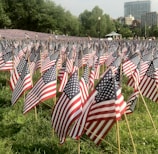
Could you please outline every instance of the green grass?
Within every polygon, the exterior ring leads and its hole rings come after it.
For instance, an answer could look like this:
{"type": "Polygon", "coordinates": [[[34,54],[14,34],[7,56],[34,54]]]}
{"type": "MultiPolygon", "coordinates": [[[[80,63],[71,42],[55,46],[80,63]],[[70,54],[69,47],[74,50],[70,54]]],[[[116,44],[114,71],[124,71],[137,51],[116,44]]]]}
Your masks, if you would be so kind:
{"type": "MultiPolygon", "coordinates": [[[[79,141],[74,140],[68,137],[63,145],[59,145],[59,139],[53,131],[51,124],[51,117],[52,109],[54,102],[53,98],[37,106],[37,120],[35,117],[35,113],[34,109],[29,112],[25,115],[22,114],[24,99],[23,95],[13,107],[11,104],[11,91],[9,87],[8,81],[9,77],[9,73],[5,72],[1,72],[0,79],[0,153],[5,154],[78,154],[78,149],[79,141]]],[[[131,139],[130,134],[131,133],[138,154],[158,154],[158,133],[156,133],[149,115],[140,96],[139,101],[133,114],[127,115],[127,121],[124,116],[118,123],[119,127],[119,135],[121,151],[122,154],[133,154],[134,150],[131,139]],[[129,130],[127,126],[127,124],[129,124],[129,130]]],[[[80,154],[118,154],[117,133],[116,125],[115,124],[108,134],[103,140],[99,146],[97,146],[85,135],[83,135],[80,141],[80,154]]],[[[158,128],[158,104],[149,100],[150,99],[145,98],[145,100],[155,126],[158,128]]],[[[122,91],[126,100],[132,92],[131,88],[126,86],[127,79],[123,76],[123,82],[122,91]]],[[[34,81],[38,81],[39,76],[38,72],[34,77],[34,81]]]]}

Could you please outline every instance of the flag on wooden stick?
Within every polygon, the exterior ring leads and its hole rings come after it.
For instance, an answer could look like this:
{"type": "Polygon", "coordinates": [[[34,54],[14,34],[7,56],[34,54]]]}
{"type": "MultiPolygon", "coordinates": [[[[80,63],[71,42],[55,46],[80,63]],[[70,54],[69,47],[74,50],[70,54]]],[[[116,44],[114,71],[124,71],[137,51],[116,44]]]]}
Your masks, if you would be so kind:
{"type": "Polygon", "coordinates": [[[120,119],[122,114],[124,113],[126,106],[126,104],[122,95],[121,92],[120,88],[116,89],[115,86],[115,79],[111,68],[109,68],[102,79],[100,80],[95,89],[90,95],[89,98],[84,106],[82,114],[78,120],[74,125],[71,130],[70,135],[71,137],[76,139],[80,137],[83,133],[85,133],[93,140],[95,144],[99,144],[100,143],[102,138],[106,135],[112,126],[115,122],[115,121],[120,119]]]}
{"type": "Polygon", "coordinates": [[[62,94],[56,104],[53,111],[52,118],[52,125],[55,131],[59,137],[60,141],[60,143],[64,143],[64,142],[69,131],[70,127],[80,116],[82,112],[82,107],[81,96],[79,86],[78,74],[77,71],[75,71],[70,78],[67,83],[62,94]]]}
{"type": "Polygon", "coordinates": [[[25,64],[23,68],[22,72],[16,84],[12,94],[12,98],[11,100],[12,104],[15,104],[19,98],[23,93],[24,92],[29,89],[32,88],[32,80],[28,66],[28,62],[29,61],[25,60],[25,64]]]}
{"type": "Polygon", "coordinates": [[[39,104],[39,103],[49,99],[55,96],[56,96],[56,82],[57,84],[56,77],[56,64],[54,65],[46,71],[38,81],[27,95],[25,100],[23,112],[24,114],[39,104]]]}

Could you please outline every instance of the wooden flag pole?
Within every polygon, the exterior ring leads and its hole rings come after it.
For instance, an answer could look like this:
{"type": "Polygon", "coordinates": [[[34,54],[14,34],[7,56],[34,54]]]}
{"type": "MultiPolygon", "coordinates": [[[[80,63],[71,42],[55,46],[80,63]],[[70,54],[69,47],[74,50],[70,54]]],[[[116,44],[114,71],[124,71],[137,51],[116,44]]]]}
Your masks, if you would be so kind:
{"type": "Polygon", "coordinates": [[[150,119],[154,128],[156,133],[157,133],[157,130],[151,115],[146,103],[142,94],[140,90],[139,85],[138,87],[139,93],[141,97],[146,109],[150,119]]]}
{"type": "MultiPolygon", "coordinates": [[[[127,125],[130,136],[131,140],[134,150],[135,154],[137,154],[136,148],[134,142],[132,134],[130,129],[128,120],[125,112],[124,114],[125,120],[127,125]]],[[[120,71],[120,86],[122,86],[122,62],[121,60],[120,71]]],[[[130,70],[131,70],[131,69],[130,68],[130,70]]]]}
{"type": "Polygon", "coordinates": [[[121,154],[120,143],[120,139],[119,126],[118,119],[116,122],[117,135],[117,139],[118,149],[118,154],[121,154]]]}
{"type": "MultiPolygon", "coordinates": [[[[116,150],[118,150],[118,148],[111,144],[106,141],[105,139],[101,138],[100,138],[103,142],[107,144],[116,150]]],[[[98,137],[98,135],[94,134],[95,137],[98,137]]],[[[88,132],[92,133],[94,132],[90,131],[88,132]]],[[[125,153],[125,152],[122,151],[122,153],[126,154],[125,153]]],[[[85,127],[83,128],[86,130],[87,130],[85,127]]]]}
{"type": "MultiPolygon", "coordinates": [[[[141,92],[139,85],[136,85],[138,89],[140,95],[144,104],[150,119],[154,128],[157,134],[157,130],[151,115],[146,103],[144,98],[141,92]]],[[[130,69],[130,70],[132,73],[131,68],[131,66],[130,69]]],[[[133,76],[133,74],[131,73],[132,74],[132,78],[133,76]]]]}
{"type": "MultiPolygon", "coordinates": [[[[30,63],[29,56],[31,56],[27,54],[28,63],[29,65],[29,69],[31,77],[32,79],[33,77],[32,72],[30,70],[30,63]]],[[[39,119],[36,117],[38,117],[37,114],[37,109],[35,105],[34,109],[35,113],[35,120],[39,119]]],[[[28,51],[28,46],[27,48],[27,53],[28,51]]],[[[33,78],[32,81],[33,83],[33,78]]]]}
{"type": "Polygon", "coordinates": [[[132,143],[134,150],[134,154],[137,154],[136,148],[134,142],[133,138],[129,125],[128,120],[126,114],[124,114],[124,115],[128,129],[129,133],[132,143]]]}

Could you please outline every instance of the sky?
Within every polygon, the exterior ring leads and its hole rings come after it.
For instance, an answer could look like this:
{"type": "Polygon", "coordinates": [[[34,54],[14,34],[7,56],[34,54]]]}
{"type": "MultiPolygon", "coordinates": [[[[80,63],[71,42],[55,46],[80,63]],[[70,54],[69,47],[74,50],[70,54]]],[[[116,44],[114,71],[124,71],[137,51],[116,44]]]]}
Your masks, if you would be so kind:
{"type": "MultiPolygon", "coordinates": [[[[124,2],[137,1],[139,0],[51,0],[57,5],[61,5],[67,12],[67,10],[71,12],[72,15],[78,16],[79,14],[84,12],[85,10],[92,11],[92,9],[96,6],[97,6],[101,9],[102,9],[104,14],[107,14],[114,19],[117,19],[119,17],[123,17],[124,15],[124,2]]],[[[151,11],[154,11],[158,12],[158,0],[151,0],[151,11]]]]}

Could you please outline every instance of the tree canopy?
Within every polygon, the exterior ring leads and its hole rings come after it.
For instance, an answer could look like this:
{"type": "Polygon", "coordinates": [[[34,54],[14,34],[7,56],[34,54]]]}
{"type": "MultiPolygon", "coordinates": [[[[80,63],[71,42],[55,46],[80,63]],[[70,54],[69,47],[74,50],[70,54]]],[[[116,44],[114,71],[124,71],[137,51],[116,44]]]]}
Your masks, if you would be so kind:
{"type": "Polygon", "coordinates": [[[73,15],[68,11],[67,11],[60,6],[61,5],[56,5],[53,1],[49,0],[16,0],[12,1],[8,0],[2,0],[0,3],[0,28],[6,28],[21,29],[34,31],[41,32],[45,32],[50,33],[55,32],[59,34],[66,34],[76,36],[83,36],[90,35],[97,38],[99,30],[99,25],[100,27],[100,33],[102,36],[109,32],[113,30],[113,22],[107,14],[103,14],[103,10],[101,10],[98,6],[94,7],[91,11],[86,10],[77,17],[73,15]],[[100,26],[99,24],[98,17],[101,17],[100,26]]]}

